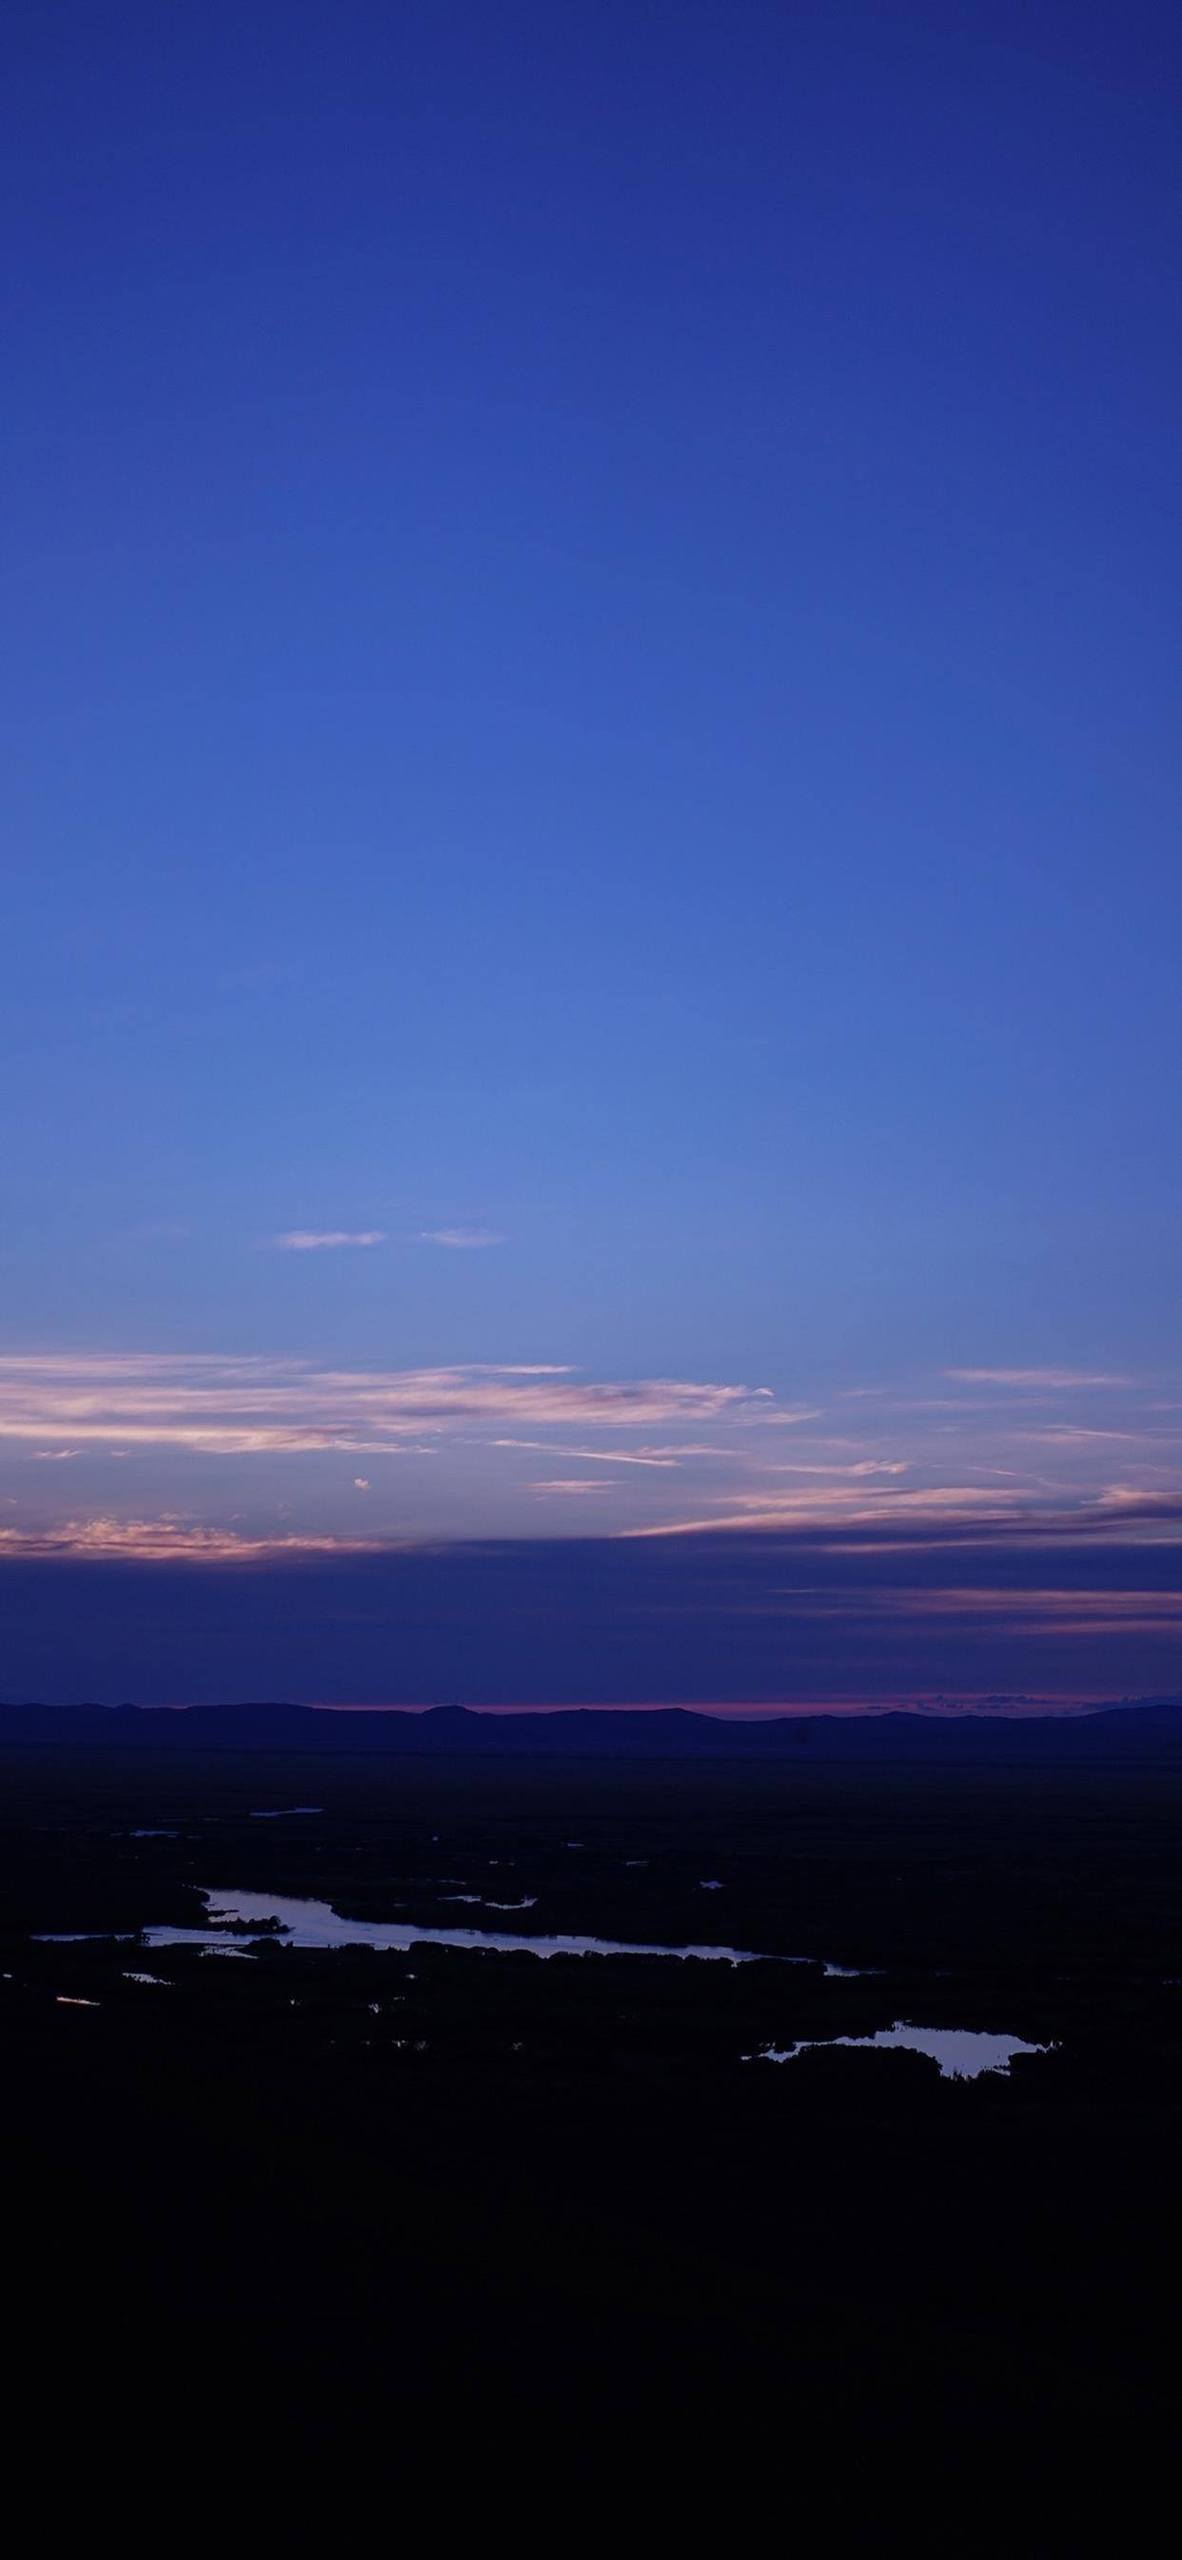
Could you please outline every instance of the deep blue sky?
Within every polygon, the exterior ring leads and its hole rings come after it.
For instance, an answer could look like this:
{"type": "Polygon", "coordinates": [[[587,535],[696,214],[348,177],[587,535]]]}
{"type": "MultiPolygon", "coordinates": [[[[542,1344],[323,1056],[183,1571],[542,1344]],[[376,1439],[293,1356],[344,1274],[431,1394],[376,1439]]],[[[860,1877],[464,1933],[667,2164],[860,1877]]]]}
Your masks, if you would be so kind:
{"type": "MultiPolygon", "coordinates": [[[[784,1490],[841,1508],[851,1487],[1056,1507],[1178,1486],[1179,1114],[1179,23],[1168,5],[760,5],[757,0],[582,5],[54,5],[13,10],[6,39],[6,879],[0,994],[7,1094],[0,1353],[76,1364],[0,1394],[8,1536],[99,1546],[134,1522],[216,1540],[554,1535],[776,1512],[784,1490]],[[464,1370],[474,1363],[562,1367],[589,1402],[521,1422],[511,1382],[464,1406],[415,1390],[418,1453],[365,1437],[340,1373],[464,1370]],[[198,1354],[285,1364],[284,1444],[229,1445],[230,1373],[181,1370],[198,1354]],[[947,1378],[974,1367],[1132,1379],[1125,1388],[947,1378]],[[632,1431],[619,1389],[673,1380],[632,1431]],[[704,1385],[771,1389],[756,1403],[693,1401],[704,1385]],[[770,1401],[809,1420],[767,1433],[770,1401]],[[376,1239],[300,1250],[292,1235],[376,1239]]],[[[235,1390],[258,1421],[261,1370],[235,1390]]]]}

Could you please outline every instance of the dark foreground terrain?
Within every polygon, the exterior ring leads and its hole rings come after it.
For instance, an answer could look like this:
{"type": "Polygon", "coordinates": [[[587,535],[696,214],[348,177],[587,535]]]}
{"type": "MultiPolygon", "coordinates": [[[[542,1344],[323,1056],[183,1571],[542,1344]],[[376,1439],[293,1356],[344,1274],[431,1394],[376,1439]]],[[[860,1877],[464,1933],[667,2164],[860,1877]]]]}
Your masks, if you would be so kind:
{"type": "Polygon", "coordinates": [[[1079,2549],[1065,2515],[1117,2472],[1127,2513],[1175,2427],[1182,2051],[1182,1767],[1175,1756],[1055,1767],[788,1765],[782,1758],[694,1761],[179,1748],[4,1744],[0,1897],[6,2330],[20,2347],[9,2424],[44,2424],[46,2399],[97,2478],[128,2449],[168,2446],[192,2493],[231,2436],[252,2451],[255,2480],[299,2483],[312,2446],[350,2428],[400,2497],[518,2499],[562,2446],[560,2493],[577,2508],[597,2477],[643,2452],[650,2500],[722,2479],[782,2501],[776,2529],[797,2540],[802,2496],[835,2515],[851,2480],[925,2548],[1079,2549]],[[351,1918],[521,1930],[523,1952],[301,1950],[264,1938],[246,1961],[136,1943],[141,1928],[205,1921],[201,1887],[315,1896],[351,1918]],[[974,2081],[945,2078],[920,2054],[834,2046],[898,2022],[1001,2032],[1050,2049],[974,2081]],[[529,1954],[529,1932],[754,1948],[758,1964],[529,1954]],[[754,2057],[811,2037],[830,2041],[782,2065],[754,2057]],[[39,1932],[94,1931],[85,1943],[45,1943],[39,1932]]]}

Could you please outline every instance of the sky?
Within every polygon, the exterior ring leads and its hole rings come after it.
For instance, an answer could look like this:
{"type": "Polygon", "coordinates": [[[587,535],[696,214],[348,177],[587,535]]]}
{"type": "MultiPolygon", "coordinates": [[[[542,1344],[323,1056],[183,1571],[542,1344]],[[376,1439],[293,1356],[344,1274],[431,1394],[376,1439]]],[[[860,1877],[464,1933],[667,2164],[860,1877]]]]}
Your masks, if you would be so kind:
{"type": "Polygon", "coordinates": [[[210,2],[203,10],[16,0],[6,38],[5,684],[0,1293],[0,1693],[60,1696],[309,1694],[344,1701],[843,1703],[922,1694],[1107,1697],[1182,1686],[1179,1070],[1179,28],[1168,5],[716,0],[210,2]]]}

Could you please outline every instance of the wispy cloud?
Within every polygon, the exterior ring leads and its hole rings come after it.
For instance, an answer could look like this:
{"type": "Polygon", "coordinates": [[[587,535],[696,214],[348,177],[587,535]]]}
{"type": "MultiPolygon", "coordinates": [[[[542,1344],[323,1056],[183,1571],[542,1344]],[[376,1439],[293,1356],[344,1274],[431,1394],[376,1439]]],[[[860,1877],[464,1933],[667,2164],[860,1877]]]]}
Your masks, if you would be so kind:
{"type": "Polygon", "coordinates": [[[507,1240],[502,1233],[488,1228],[476,1226],[456,1226],[432,1230],[419,1231],[416,1241],[459,1251],[481,1250],[502,1244],[507,1240]]]}
{"type": "Polygon", "coordinates": [[[897,1485],[837,1484],[790,1493],[748,1492],[719,1497],[717,1507],[705,1514],[619,1530],[621,1538],[695,1538],[746,1533],[802,1540],[829,1554],[927,1548],[1005,1545],[1016,1551],[1054,1544],[1084,1548],[1099,1539],[1111,1539],[1117,1526],[1125,1546],[1182,1547],[1182,1480],[1157,1489],[1124,1485],[1086,1491],[1072,1499],[1033,1498],[1026,1488],[999,1491],[995,1485],[934,1484],[905,1490],[897,1485]]]}
{"type": "Polygon", "coordinates": [[[46,1442],[58,1434],[76,1451],[86,1444],[165,1447],[224,1457],[326,1451],[375,1454],[463,1425],[499,1423],[623,1430],[740,1416],[753,1400],[748,1387],[668,1379],[596,1382],[551,1364],[481,1364],[401,1371],[333,1370],[281,1359],[135,1353],[0,1357],[0,1440],[46,1442]]]}
{"type": "Polygon", "coordinates": [[[697,1535],[716,1530],[771,1530],[804,1527],[812,1534],[841,1525],[862,1529],[909,1520],[938,1529],[952,1521],[981,1525],[1015,1521],[1023,1517],[1010,1496],[999,1497],[994,1488],[980,1485],[937,1485],[905,1490],[896,1481],[876,1482],[859,1469],[856,1483],[845,1470],[845,1480],[820,1485],[813,1483],[799,1490],[769,1491],[765,1483],[754,1491],[729,1491],[714,1498],[716,1507],[707,1514],[622,1533],[635,1536],[697,1535]]]}
{"type": "MultiPolygon", "coordinates": [[[[80,1480],[99,1515],[170,1513],[173,1503],[201,1509],[192,1552],[216,1552],[215,1519],[241,1548],[227,1471],[251,1459],[249,1500],[268,1525],[302,1473],[298,1519],[347,1545],[361,1513],[348,1497],[381,1488],[409,1535],[536,1535],[532,1509],[549,1501],[565,1536],[588,1533],[561,1504],[579,1502],[599,1533],[674,1537],[721,1533],[939,1542],[997,1539],[1090,1538],[1098,1519],[1123,1540],[1160,1542],[1176,1536],[1182,1480],[1182,1419],[1163,1405],[1163,1381],[1102,1400],[1062,1388],[1016,1392],[990,1385],[954,1397],[844,1401],[829,1410],[778,1405],[769,1389],[694,1377],[595,1378],[552,1361],[348,1369],[287,1357],[87,1352],[0,1354],[0,1452],[9,1451],[5,1488],[21,1495],[15,1517],[41,1535],[54,1493],[73,1517],[81,1512],[80,1480]],[[788,1433],[763,1427],[783,1412],[794,1418],[788,1433]],[[392,1478],[384,1460],[408,1461],[392,1478]]],[[[179,1531],[153,1532],[161,1553],[179,1531]]]]}
{"type": "Polygon", "coordinates": [[[319,1535],[245,1536],[224,1528],[195,1523],[179,1515],[166,1514],[156,1518],[121,1519],[107,1515],[71,1519],[50,1528],[0,1528],[0,1556],[47,1558],[55,1557],[125,1559],[131,1562],[177,1561],[212,1562],[267,1562],[287,1558],[373,1553],[372,1544],[319,1535]]]}
{"type": "Polygon", "coordinates": [[[377,1247],[385,1241],[384,1231],[373,1230],[359,1231],[315,1231],[300,1229],[280,1233],[272,1240],[275,1248],[283,1251],[304,1253],[317,1251],[377,1247]]]}
{"type": "Polygon", "coordinates": [[[820,1585],[791,1583],[767,1595],[787,1605],[796,1624],[846,1625],[854,1614],[860,1622],[903,1622],[915,1629],[927,1621],[946,1622],[962,1637],[974,1630],[1007,1629],[1022,1636],[1182,1631],[1182,1592],[1125,1584],[1118,1588],[1039,1587],[1010,1582],[1003,1584],[946,1584],[934,1589],[916,1585],[830,1589],[820,1585]]]}
{"type": "Polygon", "coordinates": [[[765,1463],[761,1471],[769,1475],[800,1475],[812,1477],[863,1479],[878,1477],[897,1477],[910,1472],[910,1462],[868,1459],[846,1464],[820,1461],[812,1462],[789,1461],[765,1463]]]}
{"type": "MultiPolygon", "coordinates": [[[[664,1470],[676,1467],[683,1456],[692,1452],[684,1450],[599,1450],[539,1440],[498,1437],[488,1444],[497,1449],[512,1449],[555,1457],[566,1457],[613,1465],[626,1465],[664,1470]]],[[[704,1454],[700,1449],[691,1454],[704,1454]]]]}
{"type": "Polygon", "coordinates": [[[816,1406],[787,1407],[769,1402],[761,1411],[759,1418],[766,1423],[785,1426],[802,1424],[821,1418],[823,1409],[816,1406]]]}
{"type": "Polygon", "coordinates": [[[950,1379],[962,1383],[1003,1386],[1034,1390],[1113,1389],[1130,1387],[1134,1382],[1125,1375],[1081,1371],[1056,1367],[1010,1368],[1000,1367],[965,1367],[948,1369],[943,1373],[950,1379]]]}
{"type": "Polygon", "coordinates": [[[1111,1628],[1121,1632],[1139,1628],[1182,1627],[1182,1592],[1127,1587],[1116,1590],[1089,1590],[1006,1586],[953,1586],[935,1590],[913,1589],[861,1593],[859,1603],[862,1614],[905,1615],[911,1618],[949,1617],[964,1625],[971,1620],[1001,1620],[1028,1633],[1059,1634],[1111,1628]]]}
{"type": "Polygon", "coordinates": [[[1097,1442],[1122,1442],[1143,1445],[1146,1435],[1144,1430],[1124,1430],[1069,1423],[1052,1423],[1036,1428],[1015,1429],[1012,1436],[1018,1442],[1062,1448],[1085,1448],[1097,1442]]]}

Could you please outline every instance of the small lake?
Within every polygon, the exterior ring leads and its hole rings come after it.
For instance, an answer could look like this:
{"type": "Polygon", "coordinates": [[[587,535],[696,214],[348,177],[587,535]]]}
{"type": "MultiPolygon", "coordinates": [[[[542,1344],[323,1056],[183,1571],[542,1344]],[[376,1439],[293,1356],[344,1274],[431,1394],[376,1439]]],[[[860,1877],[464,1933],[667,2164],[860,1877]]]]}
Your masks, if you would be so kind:
{"type": "Polygon", "coordinates": [[[995,2033],[919,2027],[900,2022],[871,2036],[812,2039],[783,2048],[766,2047],[746,2058],[779,2063],[789,2062],[806,2049],[825,2049],[834,2045],[864,2049],[900,2049],[918,2052],[936,2061],[943,2076],[971,2079],[989,2072],[1006,2071],[1014,2055],[1044,2053],[1051,2048],[995,2033]]]}

